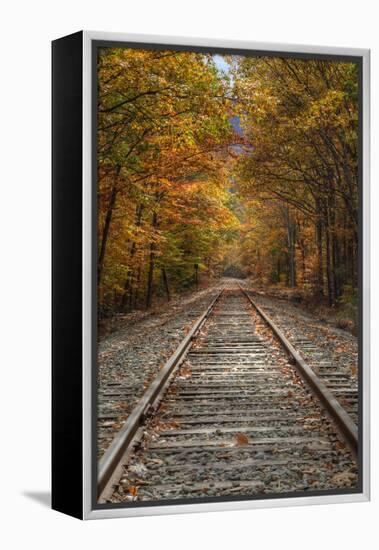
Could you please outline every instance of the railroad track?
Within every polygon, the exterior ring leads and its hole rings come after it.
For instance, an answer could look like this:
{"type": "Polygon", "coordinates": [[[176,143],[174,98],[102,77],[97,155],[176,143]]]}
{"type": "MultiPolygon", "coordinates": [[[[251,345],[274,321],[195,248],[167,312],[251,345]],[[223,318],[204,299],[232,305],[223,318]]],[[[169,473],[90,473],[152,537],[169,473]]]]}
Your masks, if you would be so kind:
{"type": "MultiPolygon", "coordinates": [[[[264,309],[263,310],[278,327],[287,327],[290,321],[290,330],[285,331],[285,335],[290,342],[302,356],[311,369],[313,370],[331,392],[335,395],[355,424],[358,424],[358,382],[357,377],[351,374],[351,367],[346,367],[343,363],[333,360],[325,350],[321,348],[311,339],[305,335],[301,328],[297,327],[296,323],[292,322],[283,303],[279,307],[266,302],[265,297],[254,293],[254,303],[264,309]]],[[[356,365],[352,366],[356,371],[356,365]]]]}
{"type": "Polygon", "coordinates": [[[198,320],[145,393],[100,461],[98,470],[99,486],[99,502],[115,502],[169,500],[179,498],[252,495],[351,488],[357,486],[357,429],[352,418],[341,405],[333,392],[337,384],[327,386],[329,379],[338,380],[338,375],[323,380],[311,369],[265,313],[239,284],[231,283],[221,291],[198,320]]]}

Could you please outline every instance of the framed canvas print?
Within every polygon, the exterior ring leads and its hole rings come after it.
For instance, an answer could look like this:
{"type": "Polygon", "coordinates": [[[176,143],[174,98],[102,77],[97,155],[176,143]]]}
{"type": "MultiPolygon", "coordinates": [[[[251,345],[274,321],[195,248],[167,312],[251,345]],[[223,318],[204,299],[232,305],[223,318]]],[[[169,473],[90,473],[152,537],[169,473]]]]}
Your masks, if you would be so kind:
{"type": "Polygon", "coordinates": [[[355,502],[369,499],[369,50],[113,34],[98,32],[79,32],[53,41],[53,508],[82,519],[325,503],[355,502]]]}

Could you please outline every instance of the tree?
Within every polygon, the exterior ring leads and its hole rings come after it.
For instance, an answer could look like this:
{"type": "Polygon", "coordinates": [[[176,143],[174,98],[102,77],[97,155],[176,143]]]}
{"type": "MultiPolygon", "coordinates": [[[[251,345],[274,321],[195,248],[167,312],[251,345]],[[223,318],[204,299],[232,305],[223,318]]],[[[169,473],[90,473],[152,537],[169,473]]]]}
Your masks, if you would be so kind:
{"type": "Polygon", "coordinates": [[[296,257],[301,253],[305,276],[307,256],[314,267],[311,283],[316,294],[322,295],[326,284],[329,303],[334,304],[340,297],[346,284],[355,287],[357,283],[358,205],[357,133],[358,129],[357,66],[353,63],[261,57],[257,58],[238,58],[235,62],[235,92],[238,98],[238,110],[244,132],[249,142],[242,156],[236,160],[236,173],[242,195],[259,197],[263,200],[274,199],[283,203],[287,233],[287,259],[291,285],[296,285],[296,257]],[[314,225],[314,240],[305,247],[302,232],[309,233],[310,224],[314,225]]]}

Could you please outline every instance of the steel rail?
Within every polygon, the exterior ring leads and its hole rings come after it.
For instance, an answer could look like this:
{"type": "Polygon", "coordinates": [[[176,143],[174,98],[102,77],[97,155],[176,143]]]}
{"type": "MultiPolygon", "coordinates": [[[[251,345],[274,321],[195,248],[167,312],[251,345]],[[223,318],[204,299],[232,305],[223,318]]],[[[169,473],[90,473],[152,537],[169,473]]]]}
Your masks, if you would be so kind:
{"type": "Polygon", "coordinates": [[[246,290],[238,283],[241,290],[266,324],[270,327],[275,335],[287,352],[292,358],[300,375],[308,384],[313,392],[336,423],[345,439],[355,453],[358,454],[358,429],[354,422],[332,393],[314,372],[311,368],[296,350],[282,332],[269,317],[254,301],[246,290]]]}
{"type": "Polygon", "coordinates": [[[125,422],[98,463],[98,496],[102,493],[125,452],[133,441],[133,438],[149,412],[157,405],[163,393],[168,385],[169,380],[174,371],[184,359],[191,346],[193,339],[200,330],[210,315],[216,304],[225,289],[223,287],[201,316],[200,316],[191,329],[181,342],[159,373],[147,388],[142,397],[125,422]]]}

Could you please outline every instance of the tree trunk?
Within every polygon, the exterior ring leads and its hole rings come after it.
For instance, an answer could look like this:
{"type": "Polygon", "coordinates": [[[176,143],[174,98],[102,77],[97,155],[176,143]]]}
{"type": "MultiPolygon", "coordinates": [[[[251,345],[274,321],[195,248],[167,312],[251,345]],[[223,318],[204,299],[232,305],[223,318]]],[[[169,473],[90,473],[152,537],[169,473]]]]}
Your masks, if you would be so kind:
{"type": "Polygon", "coordinates": [[[343,229],[341,249],[341,286],[346,285],[348,282],[347,274],[348,272],[347,249],[347,241],[346,237],[347,229],[347,219],[346,212],[344,212],[343,217],[343,229]]]}
{"type": "Polygon", "coordinates": [[[338,239],[334,231],[332,241],[332,251],[333,271],[333,275],[335,295],[336,301],[340,297],[342,292],[341,288],[340,277],[340,252],[338,239]]]}
{"type": "Polygon", "coordinates": [[[327,209],[325,209],[325,226],[326,248],[326,268],[327,274],[328,296],[328,302],[331,307],[334,303],[335,297],[334,291],[332,271],[331,264],[330,241],[330,233],[329,226],[327,209]]]}
{"type": "MultiPolygon", "coordinates": [[[[152,303],[153,285],[153,280],[155,261],[155,250],[156,246],[153,240],[150,245],[149,265],[148,276],[147,286],[146,299],[146,309],[150,308],[152,303]]],[[[158,213],[154,212],[152,218],[152,222],[153,234],[157,224],[157,214],[158,213]]]]}
{"type": "MultiPolygon", "coordinates": [[[[133,269],[132,264],[133,258],[137,250],[137,245],[135,241],[131,245],[129,256],[130,271],[128,274],[124,284],[124,291],[121,299],[120,308],[122,312],[125,308],[129,297],[129,305],[131,305],[132,300],[131,296],[133,288],[132,289],[133,275],[133,269]]],[[[136,219],[135,223],[136,227],[140,227],[142,218],[143,207],[142,203],[136,207],[136,219]]]]}
{"type": "Polygon", "coordinates": [[[329,210],[329,223],[331,238],[331,252],[332,268],[332,272],[334,295],[334,301],[338,299],[340,295],[339,264],[340,264],[339,251],[339,246],[337,234],[336,219],[336,203],[334,183],[332,179],[330,186],[330,190],[328,203],[329,205],[328,212],[329,210]]]}
{"type": "Polygon", "coordinates": [[[306,277],[306,257],[305,242],[304,238],[301,237],[301,228],[300,223],[297,223],[297,230],[296,232],[297,242],[300,249],[301,257],[301,269],[302,285],[306,284],[305,283],[306,277]]]}
{"type": "Polygon", "coordinates": [[[322,298],[324,295],[324,282],[323,259],[323,227],[321,213],[321,206],[319,202],[316,205],[316,211],[318,214],[316,220],[316,236],[317,258],[317,263],[316,286],[316,296],[322,298]]]}
{"type": "Polygon", "coordinates": [[[137,272],[136,284],[134,290],[132,287],[130,294],[129,303],[129,307],[135,309],[137,308],[139,297],[140,282],[141,278],[141,267],[139,264],[137,272]]]}
{"type": "Polygon", "coordinates": [[[167,275],[166,270],[163,266],[161,269],[162,275],[163,284],[166,292],[167,300],[168,301],[170,301],[171,297],[170,296],[170,292],[169,288],[167,275]]]}
{"type": "Polygon", "coordinates": [[[109,203],[105,219],[102,235],[100,250],[98,261],[98,284],[100,283],[102,271],[103,270],[106,248],[108,238],[109,234],[109,230],[115,205],[117,195],[118,191],[117,184],[121,166],[117,166],[116,170],[116,174],[112,189],[109,203]]]}
{"type": "Polygon", "coordinates": [[[292,288],[296,287],[296,262],[295,251],[296,233],[296,229],[295,224],[290,214],[288,206],[286,210],[287,232],[288,249],[289,267],[289,284],[292,288]]]}

